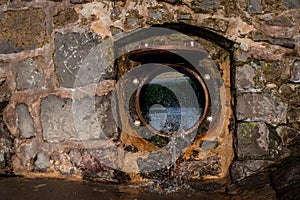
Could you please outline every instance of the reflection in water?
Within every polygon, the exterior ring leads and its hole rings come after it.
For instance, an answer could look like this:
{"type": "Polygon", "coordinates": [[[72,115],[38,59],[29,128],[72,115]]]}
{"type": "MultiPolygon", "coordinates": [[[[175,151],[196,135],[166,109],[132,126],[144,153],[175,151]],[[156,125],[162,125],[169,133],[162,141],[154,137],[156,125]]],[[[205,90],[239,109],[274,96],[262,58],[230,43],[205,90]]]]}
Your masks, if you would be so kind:
{"type": "Polygon", "coordinates": [[[148,124],[153,128],[160,132],[168,135],[180,129],[186,130],[192,128],[197,122],[203,112],[204,104],[204,96],[202,87],[197,81],[197,80],[190,75],[178,72],[166,72],[160,74],[154,78],[147,84],[143,86],[140,95],[140,103],[143,116],[148,124]],[[195,98],[191,98],[192,95],[197,97],[195,98]]]}

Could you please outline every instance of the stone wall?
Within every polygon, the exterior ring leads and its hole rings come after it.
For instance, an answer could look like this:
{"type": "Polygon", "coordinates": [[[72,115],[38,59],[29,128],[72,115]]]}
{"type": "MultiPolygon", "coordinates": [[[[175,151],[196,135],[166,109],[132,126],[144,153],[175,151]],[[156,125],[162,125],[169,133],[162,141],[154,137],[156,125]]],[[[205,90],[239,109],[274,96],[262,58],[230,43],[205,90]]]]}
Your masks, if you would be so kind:
{"type": "MultiPolygon", "coordinates": [[[[80,67],[91,50],[122,33],[128,33],[140,28],[170,23],[179,25],[183,23],[208,30],[202,37],[216,43],[230,53],[231,62],[227,69],[231,74],[232,105],[235,112],[235,129],[234,142],[235,158],[231,166],[231,177],[233,182],[237,182],[287,158],[299,156],[300,120],[300,3],[293,0],[241,0],[235,1],[215,0],[211,1],[171,0],[100,1],[80,0],[27,1],[19,0],[0,0],[0,99],[1,103],[0,132],[0,173],[16,173],[27,174],[41,172],[56,176],[82,176],[89,179],[107,181],[138,180],[135,175],[125,173],[113,167],[112,159],[120,157],[121,152],[109,151],[114,145],[109,143],[98,149],[102,137],[109,137],[113,141],[118,140],[118,131],[112,123],[110,95],[115,88],[117,73],[112,64],[101,70],[104,78],[95,85],[92,80],[89,85],[78,85],[85,91],[95,90],[98,97],[94,100],[100,103],[95,108],[100,114],[85,116],[101,123],[94,125],[87,125],[84,119],[73,121],[72,106],[75,100],[79,105],[90,98],[87,93],[74,95],[74,87],[80,67]],[[233,42],[234,46],[225,46],[218,37],[211,38],[211,34],[216,34],[233,42]],[[73,131],[75,127],[89,127],[88,133],[73,131]],[[91,141],[85,146],[80,146],[82,140],[91,141]]],[[[207,163],[217,163],[216,157],[211,157],[206,161],[200,161],[199,166],[210,168],[207,163]]],[[[99,60],[104,59],[106,52],[95,56],[99,60]]],[[[82,112],[90,112],[82,106],[82,112]]],[[[227,166],[232,162],[229,157],[227,166]]],[[[95,78],[91,75],[87,80],[95,78]]],[[[222,56],[214,54],[217,58],[222,56]]],[[[221,155],[226,157],[226,152],[221,155]]]]}

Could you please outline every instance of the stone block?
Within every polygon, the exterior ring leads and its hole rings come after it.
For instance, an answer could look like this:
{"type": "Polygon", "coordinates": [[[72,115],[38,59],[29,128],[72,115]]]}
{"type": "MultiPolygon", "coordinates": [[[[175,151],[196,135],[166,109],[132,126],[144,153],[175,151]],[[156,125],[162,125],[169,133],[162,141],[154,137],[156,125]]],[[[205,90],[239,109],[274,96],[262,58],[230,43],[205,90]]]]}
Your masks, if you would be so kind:
{"type": "Polygon", "coordinates": [[[124,24],[124,28],[128,30],[132,30],[142,26],[143,20],[143,16],[140,15],[138,10],[133,10],[126,16],[124,24]]]}
{"type": "Polygon", "coordinates": [[[154,8],[149,8],[148,11],[147,23],[150,24],[158,24],[166,22],[171,20],[172,18],[173,20],[173,14],[168,11],[167,8],[163,7],[152,7],[154,8]]]}
{"type": "Polygon", "coordinates": [[[236,83],[236,88],[239,89],[246,89],[255,88],[255,83],[254,79],[256,76],[256,69],[249,65],[244,65],[244,66],[236,68],[236,79],[235,77],[236,83]]]}
{"type": "Polygon", "coordinates": [[[281,138],[283,145],[283,146],[288,147],[300,144],[300,131],[286,126],[279,126],[276,130],[276,131],[281,138]]]}
{"type": "Polygon", "coordinates": [[[110,100],[110,96],[104,96],[93,98],[87,97],[80,100],[63,99],[56,96],[48,96],[42,100],[41,109],[41,117],[44,139],[50,142],[58,142],[71,140],[80,141],[104,139],[112,137],[115,133],[116,127],[112,114],[110,100]]]}
{"type": "Polygon", "coordinates": [[[53,17],[53,24],[57,27],[61,27],[68,24],[76,22],[79,18],[77,13],[76,12],[74,8],[68,8],[59,12],[55,15],[53,17]]]}
{"type": "Polygon", "coordinates": [[[240,180],[252,175],[262,170],[266,167],[271,165],[273,163],[272,161],[260,160],[246,160],[244,161],[234,161],[231,166],[230,170],[232,179],[234,183],[240,181],[240,180]]]}
{"type": "MultiPolygon", "coordinates": [[[[56,68],[56,72],[59,77],[60,85],[61,87],[72,88],[74,87],[75,81],[77,77],[77,74],[83,62],[90,52],[92,48],[99,44],[98,39],[91,34],[84,35],[80,33],[73,32],[64,34],[58,32],[55,37],[55,51],[54,60],[56,68]]],[[[100,58],[98,57],[101,55],[100,53],[93,58],[96,63],[100,58]]],[[[93,65],[90,73],[94,73],[93,70],[97,69],[97,65],[93,65]]],[[[83,85],[93,82],[93,79],[89,82],[83,83],[83,85]]],[[[79,79],[82,77],[78,77],[79,79]]]]}
{"type": "Polygon", "coordinates": [[[261,0],[249,0],[248,4],[249,3],[248,11],[251,13],[262,13],[263,9],[261,0]]]}
{"type": "Polygon", "coordinates": [[[267,127],[264,123],[260,122],[251,122],[249,123],[244,123],[238,124],[237,131],[237,155],[238,159],[245,159],[249,158],[254,159],[268,159],[269,157],[269,131],[267,127]]]}
{"type": "Polygon", "coordinates": [[[16,75],[16,86],[17,90],[21,90],[25,89],[38,87],[40,88],[45,87],[44,70],[45,66],[43,57],[33,57],[35,58],[30,58],[25,60],[22,62],[18,63],[14,66],[14,70],[16,75]]]}
{"type": "Polygon", "coordinates": [[[35,136],[34,123],[32,118],[29,112],[27,105],[23,104],[19,104],[16,106],[16,110],[18,117],[18,126],[20,133],[20,138],[22,139],[31,138],[35,136]]]}
{"type": "Polygon", "coordinates": [[[191,9],[197,13],[213,13],[219,8],[220,4],[220,0],[196,0],[198,1],[193,1],[191,4],[191,9]]]}
{"type": "Polygon", "coordinates": [[[40,47],[44,46],[48,41],[48,36],[46,28],[46,15],[41,8],[27,8],[29,9],[13,10],[6,11],[0,15],[0,31],[1,29],[0,36],[0,54],[16,53],[25,50],[31,50],[40,47]]]}
{"type": "Polygon", "coordinates": [[[70,161],[72,164],[82,171],[84,179],[96,181],[107,182],[119,182],[129,180],[129,176],[126,176],[125,172],[118,171],[117,161],[118,157],[118,153],[113,146],[107,145],[98,149],[86,150],[76,150],[78,149],[73,150],[69,153],[70,161]]]}
{"type": "Polygon", "coordinates": [[[238,120],[264,121],[271,124],[275,124],[286,123],[287,109],[287,104],[281,102],[279,98],[274,97],[267,93],[244,93],[246,94],[242,94],[237,97],[237,101],[236,112],[238,120]]]}
{"type": "Polygon", "coordinates": [[[48,153],[43,151],[39,153],[38,152],[36,159],[34,163],[35,169],[39,171],[42,170],[44,170],[50,167],[50,157],[48,153]]]}
{"type": "Polygon", "coordinates": [[[180,174],[184,175],[182,176],[188,179],[195,178],[199,178],[203,176],[210,175],[215,175],[219,174],[222,170],[220,160],[221,159],[217,156],[212,156],[205,159],[197,161],[186,161],[180,164],[180,174]]]}
{"type": "Polygon", "coordinates": [[[296,0],[297,1],[293,0],[284,0],[282,1],[282,5],[283,5],[289,9],[295,9],[300,8],[300,2],[296,0]]]}

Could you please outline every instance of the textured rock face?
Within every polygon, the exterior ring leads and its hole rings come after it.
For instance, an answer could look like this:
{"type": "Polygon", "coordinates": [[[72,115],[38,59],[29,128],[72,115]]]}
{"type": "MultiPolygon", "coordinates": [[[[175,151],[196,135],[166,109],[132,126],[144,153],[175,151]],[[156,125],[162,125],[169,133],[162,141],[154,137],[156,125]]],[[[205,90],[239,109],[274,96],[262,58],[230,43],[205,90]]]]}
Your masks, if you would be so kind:
{"type": "Polygon", "coordinates": [[[27,9],[13,11],[7,11],[1,14],[0,21],[0,26],[1,30],[0,37],[0,53],[4,54],[13,53],[19,52],[25,50],[31,50],[40,47],[44,46],[48,41],[48,36],[46,28],[46,15],[42,9],[38,8],[31,8],[27,9]]]}
{"type": "Polygon", "coordinates": [[[72,88],[75,83],[76,75],[83,61],[93,47],[95,47],[98,43],[96,38],[93,38],[92,34],[86,35],[79,33],[66,33],[68,34],[57,33],[55,39],[55,46],[56,46],[54,59],[56,67],[56,70],[61,87],[72,88]]]}
{"type": "MultiPolygon", "coordinates": [[[[191,1],[179,0],[123,1],[60,0],[46,1],[18,1],[0,0],[0,173],[14,172],[22,174],[34,171],[58,174],[57,176],[79,176],[91,180],[119,182],[128,180],[135,181],[144,178],[161,178],[178,173],[187,179],[227,177],[234,150],[236,156],[230,168],[231,177],[234,185],[227,190],[233,193],[244,187],[254,187],[264,191],[266,184],[272,185],[280,197],[285,198],[295,195],[287,192],[299,186],[298,171],[300,116],[300,27],[300,1],[288,0],[277,1],[269,0],[244,0],[236,1],[202,0],[191,1]],[[169,140],[153,137],[151,142],[139,139],[139,134],[127,135],[120,130],[127,126],[135,126],[139,121],[124,122],[112,113],[119,112],[121,101],[114,100],[116,89],[114,83],[119,81],[123,75],[139,64],[131,62],[124,56],[109,60],[118,53],[122,55],[132,46],[120,53],[120,46],[134,41],[129,37],[118,43],[122,33],[138,33],[137,29],[150,26],[161,26],[182,31],[201,44],[215,64],[222,81],[215,83],[225,104],[220,106],[225,110],[222,116],[226,116],[222,128],[213,130],[207,137],[200,137],[188,148],[184,149],[185,153],[174,166],[152,174],[133,174],[121,172],[130,169],[150,168],[166,161],[153,158],[153,163],[146,166],[142,161],[149,158],[146,150],[156,150],[156,144],[165,145],[169,140]],[[283,159],[288,160],[283,164],[290,172],[285,174],[278,164],[283,159]],[[269,167],[275,169],[272,175],[258,174],[269,167]],[[235,141],[234,149],[231,148],[233,134],[235,141]],[[238,119],[234,122],[233,111],[238,119]],[[80,70],[86,66],[85,73],[80,70]],[[256,181],[262,182],[255,186],[256,181]]],[[[147,48],[149,44],[166,45],[165,40],[140,42],[138,47],[147,48]]],[[[214,79],[206,72],[201,74],[208,87],[212,87],[209,81],[214,79]]],[[[185,44],[185,48],[192,48],[196,44],[188,40],[180,42],[185,44]]],[[[198,62],[202,65],[213,65],[203,58],[198,62]]],[[[209,113],[206,123],[214,118],[213,113],[209,113]]],[[[205,124],[199,132],[208,130],[205,124]]],[[[174,34],[173,41],[178,39],[174,34]]],[[[147,38],[147,34],[139,36],[147,38]]]]}
{"type": "Polygon", "coordinates": [[[252,121],[262,120],[272,124],[286,123],[287,107],[287,105],[283,103],[278,99],[273,97],[268,94],[248,94],[248,93],[237,97],[237,116],[239,120],[244,120],[248,119],[252,121]]]}

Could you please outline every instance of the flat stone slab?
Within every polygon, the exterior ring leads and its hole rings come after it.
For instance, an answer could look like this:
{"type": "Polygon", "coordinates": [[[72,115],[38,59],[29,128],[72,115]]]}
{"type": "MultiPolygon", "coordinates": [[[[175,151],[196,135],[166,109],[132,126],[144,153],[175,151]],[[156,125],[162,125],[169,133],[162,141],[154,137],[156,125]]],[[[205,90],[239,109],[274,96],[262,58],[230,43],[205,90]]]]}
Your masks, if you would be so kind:
{"type": "Polygon", "coordinates": [[[274,97],[267,93],[247,93],[240,95],[237,97],[237,101],[236,112],[238,120],[260,121],[264,121],[271,124],[275,124],[286,123],[287,109],[288,105],[282,102],[278,98],[274,97]]]}
{"type": "Polygon", "coordinates": [[[58,142],[71,140],[78,141],[105,139],[113,135],[116,130],[116,127],[111,113],[110,100],[110,96],[104,96],[92,98],[88,97],[79,100],[65,99],[52,95],[42,99],[41,110],[41,118],[43,130],[43,138],[49,142],[58,142]]]}

